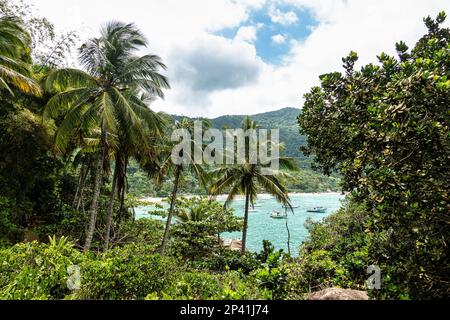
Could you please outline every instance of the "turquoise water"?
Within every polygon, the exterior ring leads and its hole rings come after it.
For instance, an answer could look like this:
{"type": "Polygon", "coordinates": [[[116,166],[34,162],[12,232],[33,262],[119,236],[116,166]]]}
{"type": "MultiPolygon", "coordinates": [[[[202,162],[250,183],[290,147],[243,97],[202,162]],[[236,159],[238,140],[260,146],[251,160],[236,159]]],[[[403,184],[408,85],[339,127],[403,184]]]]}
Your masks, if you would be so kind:
{"type": "MultiPolygon", "coordinates": [[[[292,203],[294,207],[299,207],[294,209],[294,214],[289,214],[288,222],[291,235],[291,250],[293,255],[297,255],[300,244],[308,239],[308,232],[304,225],[307,219],[310,218],[314,221],[319,221],[328,216],[339,209],[344,196],[337,194],[302,194],[300,195],[291,195],[292,203]],[[307,209],[319,206],[328,208],[327,213],[308,213],[307,209]]],[[[258,252],[262,250],[262,244],[263,240],[269,240],[278,249],[284,249],[287,253],[287,239],[286,220],[280,219],[274,219],[269,216],[274,210],[284,212],[281,205],[273,198],[260,197],[255,207],[255,211],[249,213],[249,222],[247,246],[249,250],[258,252]]],[[[244,200],[236,200],[232,206],[235,210],[237,217],[244,217],[244,200]]],[[[149,217],[148,212],[154,208],[148,207],[136,208],[136,214],[137,218],[149,217]]],[[[223,238],[234,239],[241,239],[241,232],[229,233],[221,235],[223,238]]]]}

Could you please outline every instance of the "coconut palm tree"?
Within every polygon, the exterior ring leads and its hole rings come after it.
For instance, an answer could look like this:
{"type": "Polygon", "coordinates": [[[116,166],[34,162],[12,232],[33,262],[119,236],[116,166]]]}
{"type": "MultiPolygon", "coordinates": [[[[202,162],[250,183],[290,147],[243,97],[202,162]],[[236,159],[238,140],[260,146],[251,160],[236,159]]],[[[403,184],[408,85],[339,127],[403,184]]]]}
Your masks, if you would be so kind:
{"type": "MultiPolygon", "coordinates": [[[[211,188],[211,194],[216,195],[223,193],[229,193],[225,205],[228,208],[238,195],[245,195],[245,203],[244,222],[242,240],[242,254],[246,251],[249,210],[250,206],[254,207],[258,194],[258,190],[262,189],[273,196],[287,208],[292,208],[287,188],[284,183],[284,179],[290,177],[284,170],[298,170],[292,158],[281,157],[273,160],[278,160],[280,165],[280,171],[273,171],[271,175],[267,175],[269,169],[262,163],[253,164],[254,161],[250,161],[250,140],[247,136],[245,146],[246,152],[245,160],[241,164],[225,165],[220,167],[210,173],[211,177],[216,179],[211,188]]],[[[257,130],[257,124],[247,117],[242,124],[242,129],[247,130],[257,130]]]]}
{"type": "MultiPolygon", "coordinates": [[[[116,194],[119,195],[121,206],[119,213],[123,210],[124,193],[126,189],[126,181],[127,169],[130,157],[141,158],[152,160],[156,158],[157,154],[156,148],[158,139],[162,139],[163,130],[165,126],[165,120],[157,114],[149,109],[149,117],[144,120],[142,126],[129,127],[124,119],[119,118],[118,135],[118,140],[117,147],[113,151],[115,159],[115,165],[112,182],[112,187],[110,199],[107,212],[107,216],[103,247],[105,252],[108,250],[113,216],[114,203],[116,194]]],[[[149,96],[144,93],[139,94],[131,90],[127,93],[130,100],[137,104],[141,104],[144,106],[150,105],[154,100],[153,96],[149,96]]]]}
{"type": "Polygon", "coordinates": [[[13,86],[24,93],[40,96],[41,92],[40,86],[31,78],[31,69],[30,65],[31,61],[30,53],[31,39],[29,35],[22,26],[22,22],[17,17],[0,16],[0,89],[6,89],[11,95],[15,95],[10,87],[13,86]]]}
{"type": "MultiPolygon", "coordinates": [[[[170,206],[166,223],[166,226],[160,250],[162,255],[165,255],[167,245],[169,238],[171,225],[175,210],[177,195],[178,195],[179,185],[183,177],[183,173],[189,169],[199,180],[202,185],[206,190],[209,179],[208,174],[202,165],[195,163],[193,156],[193,152],[189,156],[188,163],[180,164],[175,164],[172,159],[173,144],[165,142],[166,148],[161,154],[162,158],[161,164],[156,172],[155,172],[157,184],[160,186],[167,175],[172,174],[174,178],[173,183],[173,187],[170,199],[170,206]]],[[[191,133],[191,138],[194,130],[194,125],[193,121],[184,118],[182,121],[175,124],[173,128],[174,130],[185,129],[191,133]]],[[[191,151],[200,148],[203,150],[203,145],[199,145],[194,139],[185,142],[191,144],[191,151]]],[[[209,126],[209,123],[203,122],[203,126],[209,126]]]]}
{"type": "Polygon", "coordinates": [[[107,153],[107,139],[109,135],[117,134],[119,125],[123,128],[144,128],[146,123],[154,122],[154,115],[145,104],[130,92],[137,92],[141,91],[153,96],[164,98],[163,89],[170,88],[167,78],[160,74],[158,70],[167,69],[159,57],[154,55],[137,56],[136,51],[147,46],[147,40],[134,24],[128,24],[112,21],[101,29],[101,36],[87,41],[80,49],[80,60],[85,70],[69,69],[53,70],[46,78],[44,84],[47,90],[56,93],[49,101],[44,111],[44,118],[53,117],[66,110],[65,116],[56,134],[55,145],[57,151],[64,152],[73,135],[88,131],[94,127],[100,128],[100,139],[94,177],[94,189],[90,211],[90,219],[86,234],[84,250],[89,251],[95,231],[101,183],[103,174],[103,166],[107,153]]]}

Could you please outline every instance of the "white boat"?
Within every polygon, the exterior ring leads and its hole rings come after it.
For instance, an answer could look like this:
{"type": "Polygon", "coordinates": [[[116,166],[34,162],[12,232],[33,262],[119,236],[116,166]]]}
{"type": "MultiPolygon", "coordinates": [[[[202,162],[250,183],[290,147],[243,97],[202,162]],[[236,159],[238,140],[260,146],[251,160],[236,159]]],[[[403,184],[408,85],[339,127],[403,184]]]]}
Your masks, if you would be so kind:
{"type": "Polygon", "coordinates": [[[314,213],[326,213],[328,209],[324,207],[313,207],[315,208],[308,209],[307,212],[314,213]]]}
{"type": "MultiPolygon", "coordinates": [[[[301,207],[299,206],[293,206],[290,208],[295,209],[297,209],[301,207]]],[[[285,206],[282,206],[283,209],[287,209],[285,208],[289,209],[291,209],[285,206]]]]}
{"type": "Polygon", "coordinates": [[[276,219],[287,219],[287,213],[282,213],[277,211],[273,211],[270,216],[271,218],[276,219]]]}

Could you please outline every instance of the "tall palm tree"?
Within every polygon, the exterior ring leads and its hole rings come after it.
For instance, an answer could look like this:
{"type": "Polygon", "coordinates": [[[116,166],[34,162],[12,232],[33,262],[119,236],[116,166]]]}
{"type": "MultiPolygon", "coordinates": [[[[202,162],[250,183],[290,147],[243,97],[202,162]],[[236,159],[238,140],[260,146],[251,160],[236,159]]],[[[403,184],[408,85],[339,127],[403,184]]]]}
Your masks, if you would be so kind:
{"type": "Polygon", "coordinates": [[[20,20],[16,17],[0,16],[0,89],[4,89],[14,96],[11,86],[15,87],[24,93],[40,96],[41,92],[40,86],[31,78],[31,69],[30,65],[31,61],[30,53],[31,39],[30,35],[24,29],[20,20]]]}
{"type": "MultiPolygon", "coordinates": [[[[160,251],[162,255],[165,255],[167,245],[169,238],[171,225],[175,210],[177,195],[178,195],[179,185],[183,177],[183,173],[187,170],[190,170],[199,180],[202,185],[206,190],[209,179],[208,173],[204,169],[202,165],[195,163],[192,153],[190,156],[189,163],[183,164],[175,164],[172,160],[172,150],[173,144],[169,143],[166,143],[165,152],[160,153],[163,157],[156,174],[157,182],[158,186],[162,184],[164,177],[171,173],[174,178],[173,183],[173,187],[170,199],[170,207],[168,213],[165,230],[161,245],[160,251]]],[[[184,118],[181,122],[177,122],[173,128],[174,130],[181,129],[186,129],[192,134],[194,130],[194,125],[193,121],[184,118]]],[[[190,143],[192,152],[197,148],[202,148],[203,151],[203,145],[200,145],[193,139],[187,142],[190,143]]],[[[203,121],[203,125],[207,125],[207,123],[203,121]]]]}
{"type": "MultiPolygon", "coordinates": [[[[246,152],[245,160],[241,164],[225,165],[211,172],[211,177],[218,179],[211,185],[211,194],[216,195],[223,193],[228,193],[228,197],[224,206],[229,207],[238,195],[245,195],[245,203],[244,222],[242,240],[242,254],[246,251],[249,210],[250,206],[254,207],[258,194],[258,189],[261,188],[273,196],[287,208],[292,208],[287,188],[284,183],[284,179],[289,177],[289,174],[282,170],[289,170],[296,171],[297,167],[293,159],[281,157],[273,160],[278,160],[280,165],[280,171],[274,171],[271,176],[267,174],[268,167],[260,163],[254,164],[250,159],[250,140],[247,136],[245,144],[246,152]],[[267,170],[263,175],[263,169],[267,170]]],[[[247,130],[257,130],[257,124],[247,117],[242,124],[242,129],[247,130]]]]}
{"type": "Polygon", "coordinates": [[[90,211],[90,218],[85,240],[84,251],[89,251],[95,231],[101,183],[103,174],[103,165],[108,151],[106,142],[108,135],[117,133],[119,125],[129,128],[142,128],[145,122],[154,122],[154,115],[147,106],[130,92],[145,92],[153,96],[164,98],[163,89],[170,88],[167,78],[159,73],[160,69],[166,69],[160,58],[154,55],[135,56],[138,50],[147,46],[147,40],[134,24],[128,24],[112,21],[101,29],[101,37],[88,40],[80,49],[80,61],[86,71],[71,69],[61,69],[50,72],[45,81],[45,89],[56,93],[49,101],[44,111],[44,118],[53,117],[66,109],[65,117],[58,130],[55,142],[56,149],[64,153],[68,143],[74,134],[86,131],[90,128],[95,127],[100,128],[100,140],[95,172],[94,189],[90,211]],[[121,120],[125,124],[118,124],[121,120]]]}
{"type": "MultiPolygon", "coordinates": [[[[157,141],[162,138],[163,130],[165,126],[165,120],[149,108],[149,112],[152,117],[143,120],[143,126],[127,127],[127,121],[119,117],[118,138],[117,148],[114,148],[115,166],[113,175],[111,195],[108,207],[106,224],[103,247],[105,253],[109,248],[109,244],[113,215],[114,203],[116,194],[119,194],[121,205],[120,211],[123,210],[124,192],[126,189],[126,181],[127,169],[130,157],[149,159],[152,160],[156,158],[157,152],[155,149],[157,141]]],[[[136,104],[149,105],[153,102],[154,98],[143,93],[139,95],[135,92],[129,90],[128,94],[130,99],[136,104]]]]}

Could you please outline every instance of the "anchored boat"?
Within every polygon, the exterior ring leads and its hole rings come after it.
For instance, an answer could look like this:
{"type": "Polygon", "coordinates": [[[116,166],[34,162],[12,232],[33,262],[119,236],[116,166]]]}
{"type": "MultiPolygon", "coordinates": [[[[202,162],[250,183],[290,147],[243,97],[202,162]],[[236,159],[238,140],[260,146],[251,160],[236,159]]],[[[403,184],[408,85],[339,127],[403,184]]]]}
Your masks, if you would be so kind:
{"type": "MultiPolygon", "coordinates": [[[[296,206],[294,204],[291,208],[293,209],[297,209],[301,207],[300,206],[296,206]]],[[[283,206],[281,207],[284,209],[290,209],[289,207],[283,206]]]]}
{"type": "Polygon", "coordinates": [[[315,208],[308,209],[307,212],[314,213],[326,213],[328,209],[324,207],[313,207],[315,208]]]}
{"type": "Polygon", "coordinates": [[[287,219],[287,213],[282,213],[277,211],[273,211],[270,216],[271,218],[276,219],[287,219]]]}

